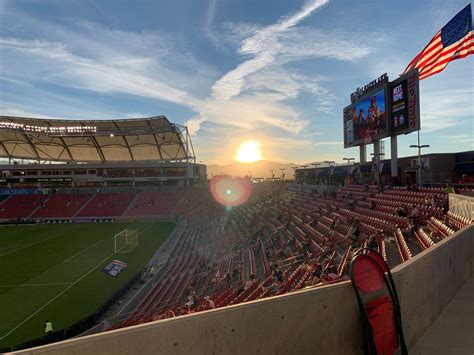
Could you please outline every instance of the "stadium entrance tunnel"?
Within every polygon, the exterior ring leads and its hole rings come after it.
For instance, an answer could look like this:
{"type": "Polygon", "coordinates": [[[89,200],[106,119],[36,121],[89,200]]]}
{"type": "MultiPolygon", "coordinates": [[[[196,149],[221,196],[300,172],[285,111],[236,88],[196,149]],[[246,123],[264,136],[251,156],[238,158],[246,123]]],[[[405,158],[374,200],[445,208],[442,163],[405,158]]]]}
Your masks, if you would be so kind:
{"type": "Polygon", "coordinates": [[[252,192],[252,185],[248,180],[237,179],[225,176],[216,176],[211,179],[209,187],[211,194],[216,201],[220,204],[228,208],[238,206],[242,204],[247,201],[250,196],[252,192]]]}

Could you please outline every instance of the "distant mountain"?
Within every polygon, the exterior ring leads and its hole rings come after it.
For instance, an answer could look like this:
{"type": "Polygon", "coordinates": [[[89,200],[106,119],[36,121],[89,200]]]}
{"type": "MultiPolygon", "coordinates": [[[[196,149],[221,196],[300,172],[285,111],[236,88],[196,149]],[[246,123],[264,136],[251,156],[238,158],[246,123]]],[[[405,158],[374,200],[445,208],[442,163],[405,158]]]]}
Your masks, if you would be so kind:
{"type": "Polygon", "coordinates": [[[255,178],[262,177],[266,179],[272,176],[272,172],[269,170],[274,170],[275,177],[280,177],[284,171],[286,179],[293,179],[293,167],[298,165],[291,163],[286,164],[263,160],[252,163],[233,163],[226,165],[207,165],[207,170],[208,178],[210,178],[214,175],[225,174],[237,177],[242,177],[250,174],[247,172],[251,171],[251,176],[255,178]],[[282,171],[279,169],[285,169],[282,171]]]}

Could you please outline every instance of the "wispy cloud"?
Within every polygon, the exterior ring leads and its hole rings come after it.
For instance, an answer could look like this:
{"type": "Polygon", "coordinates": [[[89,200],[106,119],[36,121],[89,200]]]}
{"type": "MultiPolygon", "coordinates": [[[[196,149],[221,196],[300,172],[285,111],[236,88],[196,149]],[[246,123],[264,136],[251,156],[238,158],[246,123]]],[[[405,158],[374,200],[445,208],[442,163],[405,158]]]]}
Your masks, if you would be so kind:
{"type": "MultiPolygon", "coordinates": [[[[333,113],[337,98],[334,92],[325,86],[326,80],[316,73],[310,76],[291,65],[296,62],[314,58],[327,58],[346,61],[358,60],[371,52],[372,48],[360,42],[357,36],[337,31],[330,32],[301,26],[301,22],[329,1],[325,0],[306,1],[299,10],[268,25],[237,23],[215,24],[217,1],[210,0],[204,22],[204,33],[215,46],[228,45],[226,51],[234,50],[243,61],[230,71],[219,76],[215,68],[195,58],[186,40],[175,34],[152,31],[132,32],[109,28],[93,22],[77,21],[67,27],[59,23],[43,21],[25,14],[18,16],[24,28],[28,28],[36,35],[31,38],[10,31],[0,38],[0,49],[4,66],[2,77],[13,84],[30,83],[49,84],[107,95],[131,95],[175,104],[195,113],[184,119],[198,146],[202,147],[208,144],[209,136],[201,142],[197,135],[205,126],[218,125],[228,131],[231,141],[236,137],[252,137],[256,132],[263,133],[262,139],[282,156],[286,156],[281,147],[293,149],[317,148],[317,144],[302,133],[311,124],[310,119],[294,105],[302,93],[309,94],[313,101],[312,111],[322,113],[333,113]],[[280,148],[264,137],[271,134],[280,148]],[[282,141],[280,135],[292,134],[286,142],[282,141]],[[224,31],[214,31],[216,27],[224,31]]],[[[9,103],[0,104],[2,112],[23,112],[33,115],[35,109],[42,117],[48,116],[47,106],[54,102],[58,116],[73,109],[75,118],[87,117],[108,118],[147,116],[139,111],[111,112],[98,107],[85,107],[58,93],[52,96],[32,84],[28,91],[32,97],[44,96],[44,102],[30,100],[28,104],[13,104],[12,93],[8,94],[9,103]]],[[[320,146],[331,147],[332,142],[319,142],[320,146]]],[[[312,129],[314,135],[321,134],[312,129]]]]}
{"type": "Polygon", "coordinates": [[[305,6],[293,15],[282,17],[277,23],[260,28],[252,35],[244,39],[238,52],[242,55],[252,57],[239,65],[234,69],[226,74],[213,85],[213,97],[220,99],[229,99],[239,94],[243,85],[246,77],[267,66],[273,64],[282,48],[278,38],[316,10],[328,2],[328,0],[316,0],[307,3],[305,6]]]}

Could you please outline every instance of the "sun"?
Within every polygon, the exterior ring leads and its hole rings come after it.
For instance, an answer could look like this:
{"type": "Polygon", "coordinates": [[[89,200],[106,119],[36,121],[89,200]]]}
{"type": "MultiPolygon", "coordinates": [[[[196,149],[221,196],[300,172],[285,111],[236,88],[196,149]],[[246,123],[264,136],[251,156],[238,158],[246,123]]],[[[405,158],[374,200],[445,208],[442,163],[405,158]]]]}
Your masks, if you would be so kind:
{"type": "Polygon", "coordinates": [[[235,159],[242,163],[249,163],[258,161],[262,159],[260,147],[261,145],[259,141],[253,140],[248,140],[242,142],[239,146],[236,153],[235,159]]]}

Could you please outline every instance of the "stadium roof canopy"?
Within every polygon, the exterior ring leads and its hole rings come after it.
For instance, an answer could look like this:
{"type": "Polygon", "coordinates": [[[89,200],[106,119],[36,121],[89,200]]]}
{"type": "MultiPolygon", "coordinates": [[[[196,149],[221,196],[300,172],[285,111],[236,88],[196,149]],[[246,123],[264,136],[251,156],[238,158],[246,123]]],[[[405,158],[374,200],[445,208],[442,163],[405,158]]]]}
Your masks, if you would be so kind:
{"type": "Polygon", "coordinates": [[[191,161],[195,159],[194,152],[187,128],[170,122],[165,116],[132,119],[114,120],[97,120],[79,121],[0,116],[0,157],[15,159],[27,159],[41,161],[79,162],[95,162],[172,161],[191,161]]]}

